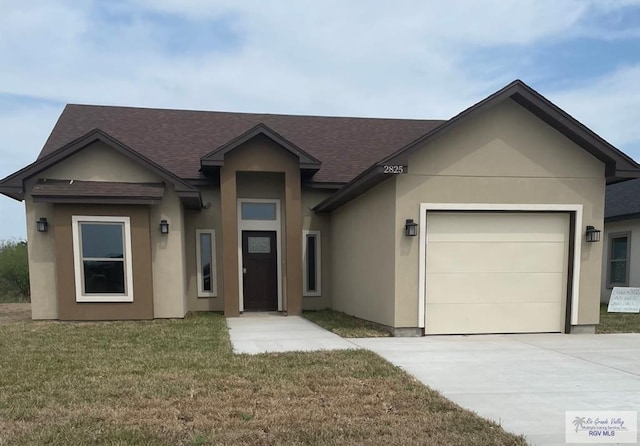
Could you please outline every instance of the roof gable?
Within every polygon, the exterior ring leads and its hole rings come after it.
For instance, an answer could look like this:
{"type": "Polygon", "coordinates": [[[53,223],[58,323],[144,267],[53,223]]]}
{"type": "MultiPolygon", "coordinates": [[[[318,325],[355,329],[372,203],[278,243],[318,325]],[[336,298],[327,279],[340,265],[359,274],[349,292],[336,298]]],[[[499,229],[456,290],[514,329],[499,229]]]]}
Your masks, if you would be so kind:
{"type": "Polygon", "coordinates": [[[383,165],[391,165],[404,164],[411,153],[429,142],[455,128],[468,119],[505,100],[513,100],[604,163],[608,184],[626,179],[640,177],[640,167],[636,162],[538,93],[520,80],[516,80],[507,86],[458,114],[448,121],[423,135],[397,151],[375,163],[334,194],[316,206],[314,210],[318,212],[331,212],[372,187],[391,176],[383,173],[383,165]]]}
{"type": "Polygon", "coordinates": [[[173,184],[178,195],[188,207],[199,208],[201,204],[200,192],[195,188],[178,177],[106,133],[98,128],[91,131],[43,157],[31,164],[0,181],[0,192],[20,201],[24,198],[24,181],[35,176],[53,166],[61,162],[96,142],[101,142],[154,173],[167,182],[173,184]]]}
{"type": "Polygon", "coordinates": [[[317,159],[306,152],[296,145],[273,130],[263,123],[260,123],[252,128],[221,146],[201,158],[201,163],[202,167],[218,167],[224,165],[224,159],[227,154],[243,144],[261,135],[266,137],[294,155],[299,159],[300,168],[304,170],[309,170],[316,171],[320,168],[321,162],[317,159]]]}

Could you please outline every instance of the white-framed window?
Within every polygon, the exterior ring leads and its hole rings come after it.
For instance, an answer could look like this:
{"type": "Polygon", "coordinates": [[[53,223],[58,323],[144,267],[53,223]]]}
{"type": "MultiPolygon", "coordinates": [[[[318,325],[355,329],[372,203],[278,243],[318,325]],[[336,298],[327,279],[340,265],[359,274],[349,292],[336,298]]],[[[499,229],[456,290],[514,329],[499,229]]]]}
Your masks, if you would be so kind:
{"type": "Polygon", "coordinates": [[[196,230],[197,273],[198,291],[198,297],[217,297],[216,255],[215,234],[215,230],[196,230]]]}
{"type": "Polygon", "coordinates": [[[118,216],[72,216],[72,226],[76,296],[76,302],[132,302],[134,298],[131,245],[130,217],[118,216]]]}
{"type": "Polygon", "coordinates": [[[321,238],[320,231],[303,231],[303,296],[321,296],[321,238]]]}
{"type": "Polygon", "coordinates": [[[630,246],[631,232],[612,234],[609,237],[608,264],[607,284],[609,288],[620,286],[629,286],[629,266],[630,246]]]}
{"type": "Polygon", "coordinates": [[[243,200],[240,204],[241,208],[241,220],[277,220],[277,206],[275,202],[271,201],[247,201],[243,200]]]}

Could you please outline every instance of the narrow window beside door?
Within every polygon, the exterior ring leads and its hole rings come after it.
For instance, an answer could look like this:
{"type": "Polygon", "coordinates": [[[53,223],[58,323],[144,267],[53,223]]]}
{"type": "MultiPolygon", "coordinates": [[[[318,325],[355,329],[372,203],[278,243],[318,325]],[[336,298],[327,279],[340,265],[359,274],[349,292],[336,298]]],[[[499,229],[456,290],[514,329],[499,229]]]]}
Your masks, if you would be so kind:
{"type": "Polygon", "coordinates": [[[215,230],[196,230],[197,258],[197,269],[198,297],[217,297],[217,292],[216,267],[215,230]]]}
{"type": "Polygon", "coordinates": [[[303,231],[303,276],[304,296],[321,296],[321,244],[320,231],[303,231]]]}
{"type": "Polygon", "coordinates": [[[628,286],[629,282],[628,278],[629,272],[629,255],[630,251],[629,247],[630,241],[630,233],[625,233],[621,234],[613,234],[609,237],[608,280],[608,287],[623,286],[628,286]]]}

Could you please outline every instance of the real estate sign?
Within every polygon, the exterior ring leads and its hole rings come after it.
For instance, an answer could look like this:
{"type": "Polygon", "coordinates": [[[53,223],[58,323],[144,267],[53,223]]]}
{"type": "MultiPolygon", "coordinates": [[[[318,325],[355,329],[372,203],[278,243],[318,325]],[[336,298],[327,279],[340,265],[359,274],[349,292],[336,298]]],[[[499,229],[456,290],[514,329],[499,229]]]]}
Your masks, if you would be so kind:
{"type": "Polygon", "coordinates": [[[614,287],[609,301],[608,312],[623,313],[640,313],[640,288],[628,287],[614,287]]]}

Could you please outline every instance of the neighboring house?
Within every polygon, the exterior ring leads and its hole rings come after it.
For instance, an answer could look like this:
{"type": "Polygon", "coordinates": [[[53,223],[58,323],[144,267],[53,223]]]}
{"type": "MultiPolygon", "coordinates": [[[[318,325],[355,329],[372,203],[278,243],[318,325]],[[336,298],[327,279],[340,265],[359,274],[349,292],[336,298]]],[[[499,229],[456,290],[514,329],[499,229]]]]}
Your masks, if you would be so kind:
{"type": "Polygon", "coordinates": [[[608,303],[613,287],[640,287],[640,179],[608,185],[606,189],[604,234],[603,241],[603,260],[601,301],[608,303]]]}
{"type": "Polygon", "coordinates": [[[598,322],[603,244],[586,242],[585,227],[603,228],[605,184],[639,176],[638,164],[518,80],[447,121],[292,116],[70,105],[65,108],[36,162],[0,181],[0,193],[26,202],[33,319],[79,320],[181,318],[189,311],[217,310],[234,317],[247,310],[280,311],[293,316],[305,309],[332,308],[391,327],[399,335],[455,333],[592,332],[598,322]]]}

